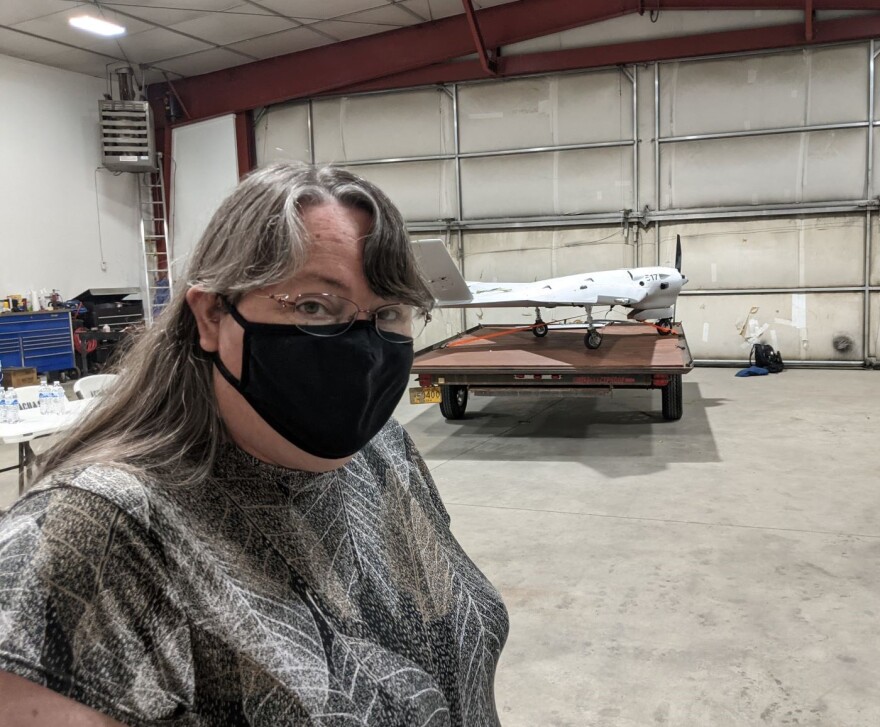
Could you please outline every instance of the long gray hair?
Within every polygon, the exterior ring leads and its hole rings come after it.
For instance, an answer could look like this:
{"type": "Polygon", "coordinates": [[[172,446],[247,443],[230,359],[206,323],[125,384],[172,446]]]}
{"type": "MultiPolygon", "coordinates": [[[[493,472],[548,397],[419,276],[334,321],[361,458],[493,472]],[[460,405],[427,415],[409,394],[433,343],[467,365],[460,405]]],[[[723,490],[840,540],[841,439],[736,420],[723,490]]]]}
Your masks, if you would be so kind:
{"type": "Polygon", "coordinates": [[[364,243],[364,272],[372,291],[383,298],[405,302],[428,309],[433,301],[417,269],[402,216],[386,195],[373,184],[341,168],[276,163],[251,173],[219,207],[190,258],[185,284],[178,285],[171,302],[152,327],[140,335],[117,365],[119,378],[110,395],[42,458],[40,477],[59,470],[97,464],[112,464],[181,483],[194,483],[208,476],[225,433],[213,393],[211,360],[200,348],[196,321],[183,294],[193,285],[236,301],[247,292],[284,281],[304,263],[309,242],[301,217],[303,208],[333,200],[369,212],[373,223],[364,243]]]}

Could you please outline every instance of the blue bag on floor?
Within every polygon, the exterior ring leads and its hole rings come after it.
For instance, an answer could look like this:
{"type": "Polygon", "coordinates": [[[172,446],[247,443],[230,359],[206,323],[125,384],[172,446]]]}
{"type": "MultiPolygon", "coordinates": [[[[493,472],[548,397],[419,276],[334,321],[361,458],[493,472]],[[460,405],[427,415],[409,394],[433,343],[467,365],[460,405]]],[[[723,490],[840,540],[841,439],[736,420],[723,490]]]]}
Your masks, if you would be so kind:
{"type": "Polygon", "coordinates": [[[734,375],[738,377],[759,376],[767,375],[770,373],[768,369],[756,366],[753,365],[745,369],[739,371],[734,375]]]}

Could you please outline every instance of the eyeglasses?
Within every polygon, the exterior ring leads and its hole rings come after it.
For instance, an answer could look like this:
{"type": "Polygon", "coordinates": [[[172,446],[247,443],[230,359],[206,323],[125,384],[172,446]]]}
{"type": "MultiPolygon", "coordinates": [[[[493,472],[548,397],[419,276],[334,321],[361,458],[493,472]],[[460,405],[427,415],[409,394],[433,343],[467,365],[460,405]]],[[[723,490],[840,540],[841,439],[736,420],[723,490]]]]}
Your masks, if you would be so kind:
{"type": "Polygon", "coordinates": [[[351,328],[360,313],[367,314],[381,338],[394,343],[410,343],[422,333],[431,318],[430,314],[417,306],[401,303],[394,303],[381,306],[375,310],[361,309],[351,300],[328,293],[306,293],[291,297],[287,294],[257,295],[276,301],[285,314],[285,322],[310,335],[321,337],[332,337],[344,333],[351,328]]]}

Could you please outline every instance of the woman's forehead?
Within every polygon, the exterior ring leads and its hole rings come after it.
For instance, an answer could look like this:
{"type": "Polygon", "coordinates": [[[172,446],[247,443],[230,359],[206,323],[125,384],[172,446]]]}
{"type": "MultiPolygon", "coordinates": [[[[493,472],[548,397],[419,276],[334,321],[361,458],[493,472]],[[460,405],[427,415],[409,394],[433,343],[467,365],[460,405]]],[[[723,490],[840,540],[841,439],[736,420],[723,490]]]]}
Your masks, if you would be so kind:
{"type": "Polygon", "coordinates": [[[321,248],[327,244],[351,244],[355,242],[361,242],[369,232],[372,222],[369,213],[361,209],[342,204],[335,200],[309,206],[303,209],[302,216],[303,225],[309,237],[310,247],[315,247],[319,253],[321,248]]]}
{"type": "Polygon", "coordinates": [[[363,238],[343,240],[326,238],[313,240],[309,243],[305,260],[299,265],[294,273],[284,281],[272,287],[276,290],[303,292],[306,288],[310,292],[328,292],[344,294],[369,288],[364,269],[363,238]]]}

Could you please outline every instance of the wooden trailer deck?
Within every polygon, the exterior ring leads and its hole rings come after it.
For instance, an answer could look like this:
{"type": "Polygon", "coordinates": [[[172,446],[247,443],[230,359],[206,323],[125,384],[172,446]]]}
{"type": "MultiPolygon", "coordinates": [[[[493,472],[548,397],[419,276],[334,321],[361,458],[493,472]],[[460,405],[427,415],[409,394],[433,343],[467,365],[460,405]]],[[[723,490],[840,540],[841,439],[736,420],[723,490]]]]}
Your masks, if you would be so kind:
{"type": "Polygon", "coordinates": [[[420,386],[410,389],[410,402],[415,403],[439,403],[446,419],[459,419],[464,416],[468,395],[589,396],[609,394],[616,388],[661,389],[664,419],[675,420],[682,416],[682,396],[681,377],[693,368],[693,362],[681,324],[676,324],[668,335],[660,335],[653,326],[621,324],[604,326],[600,348],[587,349],[584,327],[551,328],[546,336],[538,337],[529,329],[513,326],[494,326],[478,327],[417,354],[412,369],[420,386]]]}
{"type": "Polygon", "coordinates": [[[551,329],[546,337],[538,338],[529,330],[511,331],[511,326],[490,326],[474,329],[435,348],[417,355],[412,370],[416,374],[452,372],[485,373],[499,372],[539,373],[684,374],[691,370],[693,362],[681,325],[677,323],[672,334],[660,335],[652,326],[634,325],[609,325],[602,329],[603,342],[598,349],[589,350],[584,346],[584,329],[551,329]]]}

